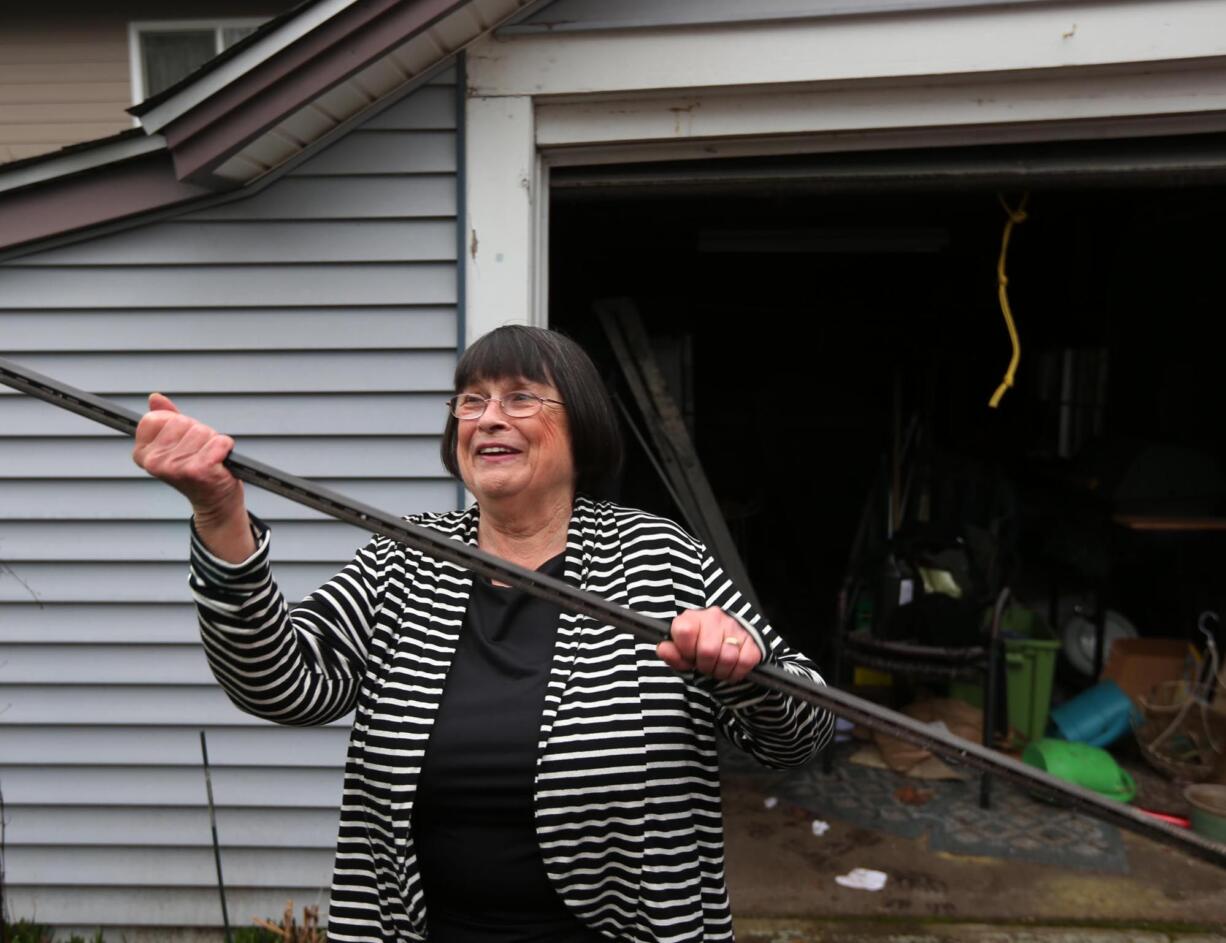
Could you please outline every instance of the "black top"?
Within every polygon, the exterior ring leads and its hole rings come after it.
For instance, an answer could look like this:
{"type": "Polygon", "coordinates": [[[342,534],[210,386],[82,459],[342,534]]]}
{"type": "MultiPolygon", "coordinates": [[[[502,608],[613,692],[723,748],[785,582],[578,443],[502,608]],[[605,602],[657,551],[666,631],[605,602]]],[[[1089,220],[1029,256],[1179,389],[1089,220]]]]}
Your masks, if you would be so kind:
{"type": "MultiPolygon", "coordinates": [[[[538,847],[534,824],[533,795],[542,711],[560,614],[559,607],[516,589],[496,586],[476,576],[459,640],[427,746],[413,810],[413,830],[425,894],[429,937],[441,943],[593,943],[604,939],[569,913],[548,879],[538,847]]],[[[561,576],[564,555],[559,555],[539,568],[550,575],[561,576]]]]}

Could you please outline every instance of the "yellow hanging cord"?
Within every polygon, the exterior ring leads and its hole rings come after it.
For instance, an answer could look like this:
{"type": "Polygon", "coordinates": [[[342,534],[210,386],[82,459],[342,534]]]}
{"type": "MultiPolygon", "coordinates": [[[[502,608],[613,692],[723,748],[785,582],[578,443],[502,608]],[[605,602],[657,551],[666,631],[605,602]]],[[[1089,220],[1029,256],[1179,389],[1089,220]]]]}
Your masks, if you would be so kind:
{"type": "Polygon", "coordinates": [[[1004,227],[1000,254],[997,269],[999,302],[1009,334],[1013,350],[1010,362],[1003,380],[994,393],[989,403],[990,408],[997,408],[1006,391],[1013,386],[1015,374],[1020,360],[1020,341],[1008,300],[1007,287],[1008,281],[1005,270],[1005,266],[1010,237],[1015,224],[1024,222],[1027,217],[1025,209],[1029,196],[1028,192],[1022,198],[1016,210],[1010,208],[1002,196],[998,198],[1008,217],[1004,227]]]}

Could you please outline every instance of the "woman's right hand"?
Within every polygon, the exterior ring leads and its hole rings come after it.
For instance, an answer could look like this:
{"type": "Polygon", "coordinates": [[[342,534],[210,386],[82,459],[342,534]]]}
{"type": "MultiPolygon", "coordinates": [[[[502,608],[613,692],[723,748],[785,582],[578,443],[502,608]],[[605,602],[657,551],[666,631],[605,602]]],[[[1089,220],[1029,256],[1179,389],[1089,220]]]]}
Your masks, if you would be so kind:
{"type": "Polygon", "coordinates": [[[254,551],[241,482],[222,464],[234,447],[233,439],[180,412],[172,401],[162,393],[149,395],[149,410],[138,424],[133,459],[137,465],[182,493],[191,503],[198,533],[212,552],[232,562],[241,562],[254,551]]]}

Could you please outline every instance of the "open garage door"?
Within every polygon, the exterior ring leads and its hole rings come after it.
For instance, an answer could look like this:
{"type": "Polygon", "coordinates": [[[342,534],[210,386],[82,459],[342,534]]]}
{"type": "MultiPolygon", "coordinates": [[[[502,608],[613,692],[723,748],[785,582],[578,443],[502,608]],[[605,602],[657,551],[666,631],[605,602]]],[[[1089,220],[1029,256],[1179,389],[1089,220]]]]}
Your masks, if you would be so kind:
{"type": "MultiPolygon", "coordinates": [[[[592,310],[601,299],[629,298],[641,314],[767,613],[792,642],[820,659],[830,639],[838,595],[859,529],[868,526],[860,567],[885,545],[883,518],[906,490],[908,514],[965,541],[970,530],[989,533],[1003,576],[1028,603],[1061,622],[1077,593],[1097,593],[1148,634],[1193,637],[1197,612],[1221,606],[1223,482],[1223,343],[1217,281],[1220,227],[1226,216],[1226,135],[1198,135],[553,169],[550,229],[550,322],[580,338],[618,374],[592,310]],[[988,406],[1012,353],[998,300],[997,267],[1006,212],[1029,192],[1027,220],[1015,227],[1008,260],[1009,291],[1023,349],[1016,384],[996,410],[988,406]],[[1127,526],[1129,518],[1185,522],[1178,534],[1127,526]],[[917,445],[899,462],[897,442],[910,431],[917,445]]],[[[620,484],[620,499],[671,516],[680,516],[646,456],[633,454],[620,484]]]]}

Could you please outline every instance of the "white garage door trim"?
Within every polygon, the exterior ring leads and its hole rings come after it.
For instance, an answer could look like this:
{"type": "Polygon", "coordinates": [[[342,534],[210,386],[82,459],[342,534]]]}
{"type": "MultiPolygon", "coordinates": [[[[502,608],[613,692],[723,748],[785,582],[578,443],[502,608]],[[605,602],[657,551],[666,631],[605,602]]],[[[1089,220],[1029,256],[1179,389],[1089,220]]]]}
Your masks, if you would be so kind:
{"type": "Polygon", "coordinates": [[[1226,129],[1226,4],[1207,0],[1162,0],[1148,3],[1086,3],[907,15],[841,22],[706,27],[697,29],[485,38],[468,53],[467,162],[467,339],[506,322],[543,324],[547,321],[549,167],[657,160],[776,155],[873,148],[895,148],[1191,133],[1226,129]]]}

